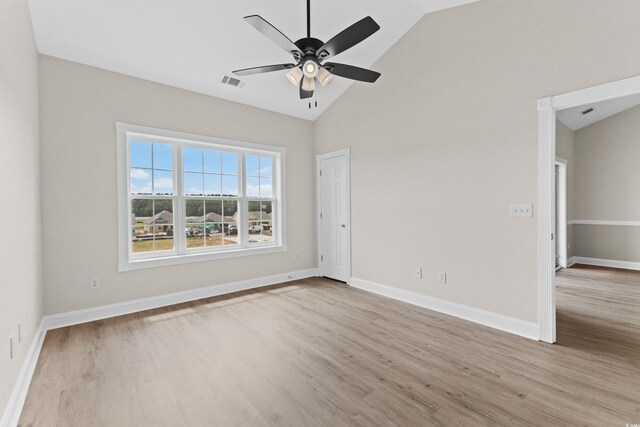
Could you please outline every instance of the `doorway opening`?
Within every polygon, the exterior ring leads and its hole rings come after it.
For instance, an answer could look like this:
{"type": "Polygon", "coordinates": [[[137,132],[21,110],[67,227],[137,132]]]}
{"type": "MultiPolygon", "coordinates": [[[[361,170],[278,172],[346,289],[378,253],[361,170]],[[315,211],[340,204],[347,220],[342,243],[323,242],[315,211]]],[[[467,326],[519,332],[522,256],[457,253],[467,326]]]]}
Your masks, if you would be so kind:
{"type": "MultiPolygon", "coordinates": [[[[639,100],[636,105],[640,105],[640,76],[538,100],[539,121],[538,168],[539,189],[538,202],[538,243],[539,312],[540,340],[549,343],[556,343],[556,268],[569,266],[576,260],[576,256],[568,256],[567,251],[571,244],[566,236],[572,232],[567,231],[567,225],[591,224],[601,226],[628,225],[637,221],[595,220],[591,218],[572,218],[567,221],[567,192],[566,188],[567,162],[564,166],[564,187],[562,183],[562,162],[558,162],[556,156],[556,119],[566,111],[578,111],[579,120],[593,120],[595,114],[603,114],[606,118],[617,113],[609,111],[612,105],[622,105],[639,100]],[[563,186],[564,188],[564,211],[561,207],[563,186]],[[593,108],[595,104],[603,106],[602,108],[593,108]]],[[[573,167],[569,158],[569,167],[573,167]]],[[[612,265],[619,267],[623,265],[612,265]]]]}

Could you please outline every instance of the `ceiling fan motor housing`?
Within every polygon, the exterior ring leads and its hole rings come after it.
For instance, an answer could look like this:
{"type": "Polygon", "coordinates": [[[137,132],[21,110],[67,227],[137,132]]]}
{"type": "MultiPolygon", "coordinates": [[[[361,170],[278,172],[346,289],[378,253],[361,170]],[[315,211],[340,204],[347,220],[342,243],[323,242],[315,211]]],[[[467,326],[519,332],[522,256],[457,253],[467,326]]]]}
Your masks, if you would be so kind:
{"type": "MultiPolygon", "coordinates": [[[[300,58],[295,58],[299,60],[307,59],[307,57],[313,57],[313,59],[316,59],[316,52],[325,44],[321,40],[314,38],[304,38],[295,42],[295,44],[300,50],[300,51],[304,53],[304,57],[300,58]]],[[[296,53],[293,54],[296,56],[296,53]]]]}

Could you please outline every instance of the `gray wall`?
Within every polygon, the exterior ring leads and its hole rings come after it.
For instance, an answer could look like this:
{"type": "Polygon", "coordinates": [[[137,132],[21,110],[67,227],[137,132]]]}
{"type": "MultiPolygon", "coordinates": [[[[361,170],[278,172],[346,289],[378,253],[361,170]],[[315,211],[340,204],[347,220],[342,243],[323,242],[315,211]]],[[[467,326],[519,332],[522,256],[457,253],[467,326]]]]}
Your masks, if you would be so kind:
{"type": "Polygon", "coordinates": [[[43,230],[45,289],[45,314],[51,314],[298,270],[315,267],[313,123],[111,72],[41,55],[40,74],[43,195],[44,226],[43,230]],[[286,147],[286,185],[288,252],[182,265],[121,273],[117,273],[117,214],[115,121],[243,141],[286,147]],[[88,284],[91,277],[100,278],[102,287],[95,291],[89,290],[88,284]]]}
{"type": "MultiPolygon", "coordinates": [[[[575,212],[574,219],[593,221],[640,221],[640,169],[638,161],[640,157],[640,107],[635,107],[589,126],[575,132],[575,212]]],[[[575,255],[585,257],[636,262],[640,262],[640,227],[633,226],[580,224],[574,226],[575,255]]]]}
{"type": "Polygon", "coordinates": [[[352,150],[352,202],[353,276],[534,322],[538,321],[537,249],[537,211],[532,219],[509,218],[509,203],[537,202],[537,98],[564,93],[640,74],[640,56],[632,54],[640,43],[638,21],[640,2],[628,0],[609,2],[598,0],[487,0],[425,16],[372,67],[383,74],[375,86],[356,84],[316,121],[316,152],[321,153],[350,146],[352,150]],[[448,285],[437,285],[437,272],[448,271],[448,285]],[[424,267],[424,279],[416,280],[413,273],[416,266],[424,267]]]}
{"type": "Polygon", "coordinates": [[[0,356],[0,417],[4,411],[26,355],[32,343],[42,315],[42,284],[40,227],[40,185],[38,131],[38,61],[27,1],[0,1],[0,153],[0,197],[2,204],[0,211],[0,233],[2,240],[0,247],[0,356]],[[23,338],[21,343],[16,343],[16,355],[13,360],[9,360],[9,336],[17,336],[17,324],[22,323],[23,338]]]}

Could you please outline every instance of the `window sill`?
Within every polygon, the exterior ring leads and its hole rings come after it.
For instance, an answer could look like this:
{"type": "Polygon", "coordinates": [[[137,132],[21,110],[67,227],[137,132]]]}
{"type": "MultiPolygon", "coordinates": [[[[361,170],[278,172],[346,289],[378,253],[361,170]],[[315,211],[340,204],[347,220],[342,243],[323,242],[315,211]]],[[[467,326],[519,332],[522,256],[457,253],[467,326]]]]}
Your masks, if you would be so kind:
{"type": "Polygon", "coordinates": [[[175,265],[217,260],[273,253],[286,252],[286,245],[279,245],[275,246],[265,246],[253,248],[245,248],[220,252],[193,253],[189,254],[173,255],[145,259],[132,260],[118,264],[118,271],[122,272],[175,265]]]}

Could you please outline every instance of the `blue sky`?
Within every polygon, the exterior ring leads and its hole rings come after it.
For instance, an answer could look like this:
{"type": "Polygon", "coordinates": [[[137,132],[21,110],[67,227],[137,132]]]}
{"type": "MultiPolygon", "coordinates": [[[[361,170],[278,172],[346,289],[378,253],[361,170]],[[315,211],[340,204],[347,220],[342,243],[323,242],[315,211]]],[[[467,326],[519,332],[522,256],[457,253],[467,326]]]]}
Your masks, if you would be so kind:
{"type": "MultiPolygon", "coordinates": [[[[191,147],[184,147],[182,155],[184,164],[184,187],[186,195],[194,194],[217,195],[221,194],[232,195],[238,195],[238,157],[236,153],[191,147]]],[[[131,170],[130,177],[132,194],[152,194],[152,181],[155,194],[173,194],[173,154],[171,145],[133,140],[130,144],[130,156],[131,170]]],[[[246,155],[245,159],[247,172],[247,197],[272,197],[272,158],[268,156],[246,155]]]]}

